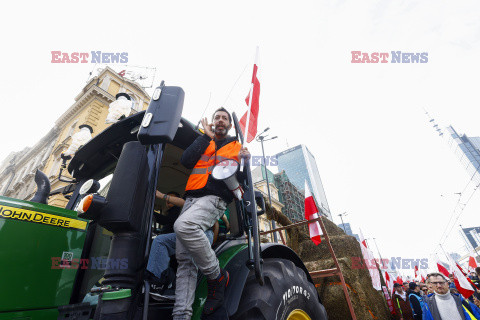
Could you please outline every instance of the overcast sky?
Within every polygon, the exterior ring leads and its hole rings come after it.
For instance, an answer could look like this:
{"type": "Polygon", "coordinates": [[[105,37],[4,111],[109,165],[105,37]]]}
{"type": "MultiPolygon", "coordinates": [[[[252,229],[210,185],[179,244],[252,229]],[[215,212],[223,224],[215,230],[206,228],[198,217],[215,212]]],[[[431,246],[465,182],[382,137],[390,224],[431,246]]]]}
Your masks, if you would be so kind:
{"type": "MultiPolygon", "coordinates": [[[[456,193],[465,190],[460,203],[465,203],[475,187],[472,183],[465,188],[470,178],[444,140],[436,134],[424,113],[425,107],[441,126],[453,125],[458,132],[480,137],[478,76],[480,64],[480,4],[476,1],[340,1],[196,1],[157,1],[155,5],[139,2],[81,2],[65,10],[65,2],[9,2],[0,19],[3,44],[0,56],[3,62],[0,86],[2,99],[1,144],[0,158],[33,144],[51,128],[58,117],[74,103],[74,98],[83,87],[94,64],[51,64],[51,51],[74,52],[128,52],[128,65],[156,67],[155,85],[163,78],[167,85],[182,86],[186,93],[183,117],[197,123],[212,93],[207,115],[222,104],[241,115],[246,109],[244,99],[248,90],[256,45],[260,47],[259,78],[261,85],[259,129],[270,127],[271,133],[280,137],[265,144],[267,154],[271,155],[301,143],[305,144],[315,156],[335,223],[340,221],[337,214],[347,211],[346,222],[350,222],[355,233],[361,228],[366,238],[375,237],[383,257],[428,258],[438,248],[438,244],[458,200],[456,193]],[[428,64],[352,64],[351,51],[374,52],[428,52],[428,64]]],[[[466,226],[479,226],[478,212],[480,196],[480,192],[474,194],[457,222],[466,226]]],[[[446,250],[464,253],[464,245],[456,224],[445,244],[446,250]]],[[[250,146],[253,154],[260,154],[260,147],[255,143],[250,146]]],[[[122,64],[111,65],[117,72],[126,68],[122,64]]]]}

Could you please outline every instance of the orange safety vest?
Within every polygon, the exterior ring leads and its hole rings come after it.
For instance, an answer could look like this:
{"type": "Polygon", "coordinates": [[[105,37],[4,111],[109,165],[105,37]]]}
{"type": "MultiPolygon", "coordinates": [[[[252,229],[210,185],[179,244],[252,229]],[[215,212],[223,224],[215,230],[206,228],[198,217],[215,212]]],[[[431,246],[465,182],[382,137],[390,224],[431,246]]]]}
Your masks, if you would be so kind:
{"type": "Polygon", "coordinates": [[[238,154],[242,146],[239,142],[235,140],[225,145],[216,151],[216,163],[215,160],[215,142],[212,140],[209,145],[196,164],[192,171],[187,183],[185,191],[191,190],[195,190],[203,188],[206,184],[209,176],[212,172],[214,166],[223,160],[228,159],[234,159],[239,161],[238,154]]]}

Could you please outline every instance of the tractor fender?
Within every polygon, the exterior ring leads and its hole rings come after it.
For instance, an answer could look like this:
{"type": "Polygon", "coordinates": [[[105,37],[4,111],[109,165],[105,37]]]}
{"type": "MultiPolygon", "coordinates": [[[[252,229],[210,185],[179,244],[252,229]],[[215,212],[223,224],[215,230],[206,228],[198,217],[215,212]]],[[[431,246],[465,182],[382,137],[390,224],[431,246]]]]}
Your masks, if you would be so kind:
{"type": "MultiPolygon", "coordinates": [[[[230,274],[230,281],[225,293],[225,302],[229,317],[236,313],[238,308],[244,287],[250,270],[247,266],[248,254],[248,248],[244,248],[244,249],[236,253],[224,267],[230,274]]],[[[296,266],[304,270],[305,273],[309,282],[313,283],[313,282],[306,267],[296,253],[290,248],[284,245],[273,243],[269,243],[265,244],[261,244],[261,259],[278,258],[292,261],[296,266]]]]}

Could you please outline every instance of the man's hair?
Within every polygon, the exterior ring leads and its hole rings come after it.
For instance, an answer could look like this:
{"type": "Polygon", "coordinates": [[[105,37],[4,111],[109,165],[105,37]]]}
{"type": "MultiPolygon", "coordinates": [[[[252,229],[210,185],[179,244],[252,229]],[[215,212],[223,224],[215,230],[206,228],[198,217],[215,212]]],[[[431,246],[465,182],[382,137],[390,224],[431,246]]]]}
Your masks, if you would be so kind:
{"type": "Polygon", "coordinates": [[[427,281],[429,281],[431,277],[440,277],[444,279],[445,280],[447,280],[443,274],[441,273],[429,273],[431,274],[427,275],[427,281]]]}
{"type": "Polygon", "coordinates": [[[181,198],[180,194],[179,193],[174,191],[171,191],[166,194],[168,195],[172,195],[176,197],[181,198]]]}
{"type": "Polygon", "coordinates": [[[477,273],[477,276],[480,276],[480,267],[476,267],[478,268],[475,268],[475,272],[477,273]]]}
{"type": "Polygon", "coordinates": [[[212,120],[213,120],[215,115],[218,111],[222,111],[227,113],[228,114],[228,118],[231,125],[232,121],[232,118],[230,114],[224,107],[221,107],[216,110],[215,111],[212,116],[212,120]]]}

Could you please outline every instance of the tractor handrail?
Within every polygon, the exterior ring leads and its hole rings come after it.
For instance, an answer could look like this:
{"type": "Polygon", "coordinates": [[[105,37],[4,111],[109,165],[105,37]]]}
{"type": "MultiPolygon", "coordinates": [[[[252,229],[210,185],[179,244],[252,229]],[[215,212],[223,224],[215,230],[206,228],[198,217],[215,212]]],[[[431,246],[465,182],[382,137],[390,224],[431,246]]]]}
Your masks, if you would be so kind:
{"type": "MultiPolygon", "coordinates": [[[[246,174],[247,186],[242,201],[245,207],[247,214],[249,214],[251,218],[251,232],[247,230],[249,244],[249,248],[251,248],[251,237],[249,236],[252,232],[253,240],[253,262],[256,278],[260,285],[264,284],[262,263],[260,255],[260,239],[256,204],[254,191],[254,187],[250,169],[250,165],[248,161],[244,161],[244,170],[246,174]]],[[[234,111],[232,114],[236,132],[243,146],[244,139],[237,116],[234,111]]]]}

